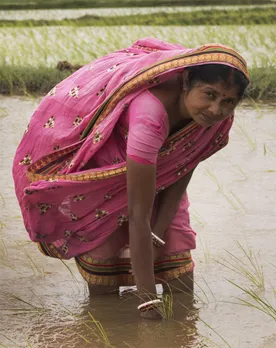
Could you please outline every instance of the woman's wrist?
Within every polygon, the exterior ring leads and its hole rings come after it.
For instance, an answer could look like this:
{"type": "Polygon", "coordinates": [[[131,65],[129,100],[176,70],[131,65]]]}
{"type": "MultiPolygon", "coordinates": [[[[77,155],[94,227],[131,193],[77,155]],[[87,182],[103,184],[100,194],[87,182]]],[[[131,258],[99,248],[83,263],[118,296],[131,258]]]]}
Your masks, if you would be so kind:
{"type": "Polygon", "coordinates": [[[162,239],[157,235],[153,232],[151,232],[152,238],[152,239],[154,246],[159,247],[163,247],[165,245],[165,241],[162,239]]]}
{"type": "Polygon", "coordinates": [[[140,312],[144,312],[149,310],[156,309],[161,305],[162,305],[162,300],[158,298],[151,300],[141,303],[137,308],[140,312]]]}

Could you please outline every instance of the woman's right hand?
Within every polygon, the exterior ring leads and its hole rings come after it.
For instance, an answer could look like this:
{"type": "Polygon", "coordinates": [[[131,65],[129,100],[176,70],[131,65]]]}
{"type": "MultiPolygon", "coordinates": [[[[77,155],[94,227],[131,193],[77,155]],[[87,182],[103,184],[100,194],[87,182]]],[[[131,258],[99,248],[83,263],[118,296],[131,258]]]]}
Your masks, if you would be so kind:
{"type": "Polygon", "coordinates": [[[163,318],[162,314],[161,313],[161,309],[159,306],[156,310],[154,309],[153,309],[143,312],[140,313],[141,318],[152,320],[159,320],[163,318]]]}

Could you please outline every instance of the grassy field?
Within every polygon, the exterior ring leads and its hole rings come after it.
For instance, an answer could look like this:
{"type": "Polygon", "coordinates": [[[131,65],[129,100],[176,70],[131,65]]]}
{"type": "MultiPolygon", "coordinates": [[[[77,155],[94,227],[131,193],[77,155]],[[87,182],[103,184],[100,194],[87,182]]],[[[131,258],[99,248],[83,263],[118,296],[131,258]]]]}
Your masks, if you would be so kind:
{"type": "MultiPolygon", "coordinates": [[[[48,92],[58,83],[72,73],[72,71],[60,71],[55,68],[50,68],[40,67],[34,68],[30,67],[6,66],[0,66],[0,94],[17,95],[42,95],[48,92]]],[[[251,68],[250,71],[251,83],[247,91],[246,96],[255,100],[263,99],[270,100],[275,100],[276,96],[276,69],[264,68],[251,68]]]]}
{"type": "Polygon", "coordinates": [[[197,6],[212,5],[233,5],[256,4],[270,4],[274,2],[271,0],[225,0],[221,1],[217,0],[101,0],[97,1],[87,0],[32,0],[34,1],[26,0],[3,0],[0,4],[0,9],[37,9],[42,8],[46,9],[53,8],[77,8],[118,7],[122,7],[163,6],[192,6],[199,5],[197,6]]]}
{"type": "MultiPolygon", "coordinates": [[[[198,8],[194,11],[187,11],[150,13],[150,7],[148,14],[135,14],[135,8],[133,13],[129,15],[117,15],[112,12],[107,16],[88,15],[77,18],[54,20],[5,20],[5,14],[0,21],[0,93],[9,94],[47,93],[54,85],[67,76],[71,72],[60,72],[55,69],[58,62],[66,60],[73,64],[85,65],[95,59],[122,48],[129,46],[139,38],[151,36],[173,43],[179,43],[186,47],[196,47],[209,42],[216,42],[232,47],[241,53],[248,63],[252,77],[252,83],[248,92],[250,97],[255,99],[262,98],[273,99],[276,94],[276,55],[275,24],[276,20],[275,7],[268,6],[256,8],[218,9],[214,10],[198,8]]],[[[44,5],[46,1],[34,1],[38,5],[44,5]]],[[[213,5],[214,1],[209,1],[207,5],[213,5]]],[[[48,5],[55,3],[52,1],[47,1],[48,5]]],[[[116,2],[110,0],[109,5],[116,2]]],[[[149,3],[145,0],[143,4],[149,3]]]]}
{"type": "Polygon", "coordinates": [[[46,93],[53,86],[70,73],[60,72],[54,69],[59,61],[67,60],[71,63],[84,65],[95,59],[108,53],[131,45],[137,38],[152,36],[170,42],[179,43],[187,47],[195,47],[210,42],[218,42],[232,47],[240,52],[248,62],[252,76],[252,84],[248,92],[252,98],[275,98],[276,90],[276,75],[275,71],[276,57],[275,25],[261,25],[257,26],[198,26],[195,31],[195,26],[129,26],[107,27],[79,27],[73,26],[22,28],[0,28],[0,93],[8,94],[46,93]]]}
{"type": "Polygon", "coordinates": [[[251,9],[213,10],[200,10],[191,12],[165,13],[167,12],[153,13],[145,15],[138,14],[128,15],[103,16],[89,15],[74,19],[52,20],[0,20],[0,27],[26,27],[63,25],[64,26],[72,25],[79,26],[99,26],[134,25],[160,25],[164,26],[181,25],[229,25],[233,24],[238,25],[248,25],[271,24],[276,23],[276,12],[275,8],[249,8],[251,9]]]}
{"type": "Polygon", "coordinates": [[[218,42],[232,47],[241,53],[251,67],[272,67],[276,65],[276,54],[275,25],[245,26],[232,26],[185,26],[128,26],[106,27],[78,27],[72,26],[24,28],[0,28],[0,65],[6,65],[32,67],[55,67],[58,61],[67,60],[74,64],[85,64],[99,57],[122,48],[129,46],[139,38],[150,36],[174,43],[179,43],[186,47],[196,47],[209,42],[218,42]]]}

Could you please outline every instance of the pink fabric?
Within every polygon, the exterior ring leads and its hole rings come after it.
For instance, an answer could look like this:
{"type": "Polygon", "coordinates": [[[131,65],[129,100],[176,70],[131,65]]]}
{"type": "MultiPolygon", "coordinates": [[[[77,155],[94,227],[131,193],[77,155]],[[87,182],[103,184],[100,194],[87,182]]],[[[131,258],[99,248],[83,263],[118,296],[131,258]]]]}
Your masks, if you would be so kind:
{"type": "MultiPolygon", "coordinates": [[[[144,136],[148,136],[147,140],[135,139],[137,123],[141,125],[140,115],[135,108],[141,93],[149,88],[149,84],[145,83],[125,96],[115,105],[106,118],[98,125],[81,141],[80,136],[86,128],[94,114],[117,89],[149,66],[192,51],[181,46],[170,44],[154,39],[147,38],[138,41],[127,49],[112,53],[85,66],[56,86],[42,101],[34,113],[16,153],[13,168],[13,174],[16,192],[22,212],[26,229],[34,242],[53,243],[60,253],[60,257],[70,258],[94,249],[105,241],[127,218],[127,198],[125,174],[102,180],[86,181],[77,181],[61,179],[52,182],[43,180],[37,181],[30,184],[26,176],[27,168],[44,156],[69,147],[73,144],[78,144],[79,148],[71,162],[61,171],[65,174],[84,174],[117,169],[125,166],[127,147],[130,153],[148,160],[155,159],[155,152],[167,131],[165,123],[162,119],[148,121],[158,136],[154,137],[141,127],[137,130],[144,136]],[[137,118],[134,123],[134,128],[130,129],[131,138],[128,145],[126,131],[120,122],[130,103],[134,107],[137,118]],[[151,145],[153,149],[146,149],[145,144],[151,145]],[[154,144],[148,144],[152,139],[154,144]]],[[[233,118],[229,116],[226,120],[206,129],[196,125],[189,127],[182,138],[162,145],[161,154],[157,160],[157,193],[168,187],[226,144],[233,118]]],[[[186,250],[195,248],[195,234],[190,227],[188,213],[188,199],[184,196],[177,213],[167,233],[167,252],[186,250]]],[[[184,66],[165,72],[159,71],[158,83],[164,81],[184,66]]],[[[159,107],[152,100],[144,115],[149,119],[155,115],[150,106],[159,107]]]]}
{"type": "Polygon", "coordinates": [[[146,160],[140,157],[132,155],[128,155],[129,158],[138,163],[148,165],[153,165],[156,164],[152,161],[146,160]]]}
{"type": "Polygon", "coordinates": [[[127,155],[134,159],[136,158],[140,163],[149,163],[156,164],[158,153],[169,133],[168,115],[162,103],[151,93],[147,90],[146,90],[134,99],[130,104],[125,116],[122,121],[129,130],[128,134],[127,149],[127,155]]]}
{"type": "MultiPolygon", "coordinates": [[[[189,204],[187,193],[184,193],[183,197],[179,205],[177,212],[165,234],[164,239],[166,243],[164,248],[160,249],[159,257],[176,254],[195,249],[196,245],[195,241],[196,233],[190,226],[190,219],[188,210],[189,204]],[[185,246],[188,249],[184,249],[185,246]]],[[[120,228],[117,228],[102,245],[90,252],[89,256],[96,260],[104,260],[120,256],[120,252],[126,248],[129,243],[128,227],[127,223],[120,228]]],[[[153,222],[156,215],[156,209],[158,198],[158,196],[154,205],[153,218],[153,222]]]]}

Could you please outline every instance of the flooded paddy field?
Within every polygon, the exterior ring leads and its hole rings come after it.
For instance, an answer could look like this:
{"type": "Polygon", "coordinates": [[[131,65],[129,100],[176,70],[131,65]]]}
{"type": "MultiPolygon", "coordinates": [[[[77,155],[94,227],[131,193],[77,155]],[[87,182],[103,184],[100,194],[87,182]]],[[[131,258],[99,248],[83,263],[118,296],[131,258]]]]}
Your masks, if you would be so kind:
{"type": "Polygon", "coordinates": [[[184,12],[189,12],[207,10],[215,10],[226,9],[230,10],[234,9],[238,11],[240,9],[249,9],[276,8],[276,4],[266,4],[264,5],[254,5],[232,6],[231,5],[225,6],[173,6],[143,7],[118,8],[114,8],[72,9],[64,9],[30,10],[0,10],[0,20],[4,19],[7,20],[46,20],[57,19],[61,20],[66,18],[71,19],[78,18],[89,15],[102,16],[116,16],[139,14],[145,14],[163,12],[169,13],[184,12]]]}
{"type": "Polygon", "coordinates": [[[196,264],[194,296],[182,294],[175,295],[173,301],[173,315],[171,319],[155,322],[141,320],[136,309],[137,299],[112,296],[89,297],[86,285],[78,273],[73,260],[63,262],[43,256],[29,239],[22,222],[19,208],[15,197],[11,172],[13,156],[33,111],[39,103],[39,99],[9,97],[0,97],[0,155],[1,161],[0,206],[0,347],[71,348],[83,347],[180,348],[228,347],[235,348],[276,348],[276,230],[275,180],[276,172],[276,139],[275,104],[260,103],[252,105],[245,101],[237,110],[235,123],[231,132],[228,146],[198,167],[188,189],[191,205],[190,211],[193,226],[197,233],[197,249],[192,253],[196,264]]]}

